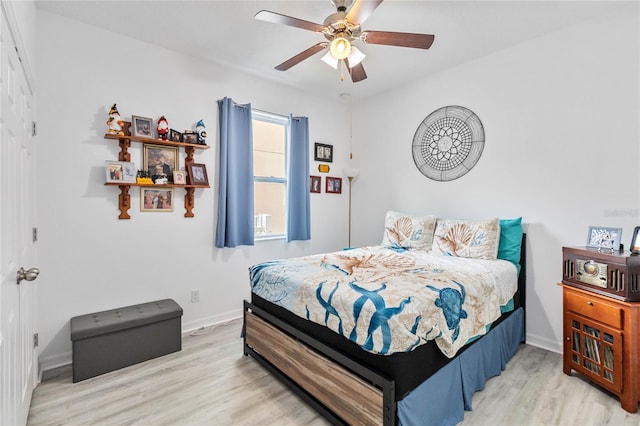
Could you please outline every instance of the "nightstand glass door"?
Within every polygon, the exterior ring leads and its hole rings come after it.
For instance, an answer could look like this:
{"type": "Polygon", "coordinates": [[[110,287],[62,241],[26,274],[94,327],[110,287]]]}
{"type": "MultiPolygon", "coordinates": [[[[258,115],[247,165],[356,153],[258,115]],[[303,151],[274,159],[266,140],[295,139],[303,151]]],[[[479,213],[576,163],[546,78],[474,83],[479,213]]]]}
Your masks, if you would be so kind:
{"type": "Polygon", "coordinates": [[[572,368],[589,376],[603,386],[614,391],[620,391],[622,383],[621,379],[622,365],[622,334],[618,331],[592,322],[574,315],[567,314],[567,320],[571,325],[571,354],[572,368]]]}

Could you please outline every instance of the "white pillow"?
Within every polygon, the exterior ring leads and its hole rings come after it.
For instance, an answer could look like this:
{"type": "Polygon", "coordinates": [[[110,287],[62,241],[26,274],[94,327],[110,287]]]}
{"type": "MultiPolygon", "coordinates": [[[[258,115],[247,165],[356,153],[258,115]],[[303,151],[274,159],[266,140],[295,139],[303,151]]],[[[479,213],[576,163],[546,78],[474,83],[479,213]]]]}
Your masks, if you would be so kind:
{"type": "Polygon", "coordinates": [[[382,246],[391,246],[395,245],[409,249],[417,249],[429,251],[432,245],[436,221],[436,216],[415,216],[393,211],[387,211],[385,219],[385,225],[382,246]]]}
{"type": "Polygon", "coordinates": [[[432,253],[459,257],[496,260],[498,251],[500,235],[500,229],[499,218],[473,221],[471,220],[455,220],[445,219],[437,221],[432,247],[432,253]]]}

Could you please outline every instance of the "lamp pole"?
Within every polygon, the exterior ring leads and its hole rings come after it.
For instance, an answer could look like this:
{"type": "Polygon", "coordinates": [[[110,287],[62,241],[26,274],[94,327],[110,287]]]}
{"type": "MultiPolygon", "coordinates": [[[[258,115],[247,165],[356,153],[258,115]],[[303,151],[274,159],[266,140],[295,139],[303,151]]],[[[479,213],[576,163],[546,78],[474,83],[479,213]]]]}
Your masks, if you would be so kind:
{"type": "Polygon", "coordinates": [[[349,176],[347,177],[349,184],[349,197],[348,218],[348,248],[351,248],[351,196],[351,186],[354,176],[349,176]]]}

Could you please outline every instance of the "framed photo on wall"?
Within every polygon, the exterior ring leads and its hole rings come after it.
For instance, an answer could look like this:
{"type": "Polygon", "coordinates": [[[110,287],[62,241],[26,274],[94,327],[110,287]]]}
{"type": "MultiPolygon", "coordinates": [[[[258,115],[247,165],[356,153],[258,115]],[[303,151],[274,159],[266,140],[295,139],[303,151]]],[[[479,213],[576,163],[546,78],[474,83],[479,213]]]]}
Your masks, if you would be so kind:
{"type": "Polygon", "coordinates": [[[153,119],[134,115],[132,115],[132,121],[131,132],[133,136],[152,138],[154,137],[153,130],[153,119]]]}
{"type": "Polygon", "coordinates": [[[140,197],[141,203],[141,211],[146,212],[170,212],[174,210],[174,193],[173,189],[168,189],[164,188],[159,190],[147,187],[141,187],[141,193],[140,197]]]}
{"type": "Polygon", "coordinates": [[[331,163],[333,158],[333,146],[331,145],[319,143],[314,143],[314,160],[317,161],[327,162],[331,163]]]}
{"type": "Polygon", "coordinates": [[[327,175],[326,180],[326,187],[325,191],[326,193],[330,193],[341,194],[342,186],[342,178],[332,177],[328,177],[327,175]]]}
{"type": "Polygon", "coordinates": [[[590,226],[588,232],[586,247],[608,249],[618,251],[620,246],[622,228],[617,228],[594,226],[590,226]]]}
{"type": "Polygon", "coordinates": [[[136,183],[136,178],[137,172],[135,168],[135,164],[132,162],[110,161],[105,161],[106,182],[111,183],[136,183]]]}
{"type": "Polygon", "coordinates": [[[150,177],[155,180],[154,176],[165,175],[169,180],[173,180],[173,171],[178,169],[178,147],[173,147],[160,145],[144,144],[143,153],[143,170],[148,171],[150,177]]]}
{"type": "Polygon", "coordinates": [[[310,192],[313,193],[321,193],[321,177],[319,176],[310,176],[310,192]]]}
{"type": "Polygon", "coordinates": [[[209,186],[208,178],[205,164],[190,163],[188,169],[189,184],[194,185],[202,185],[209,186]]]}

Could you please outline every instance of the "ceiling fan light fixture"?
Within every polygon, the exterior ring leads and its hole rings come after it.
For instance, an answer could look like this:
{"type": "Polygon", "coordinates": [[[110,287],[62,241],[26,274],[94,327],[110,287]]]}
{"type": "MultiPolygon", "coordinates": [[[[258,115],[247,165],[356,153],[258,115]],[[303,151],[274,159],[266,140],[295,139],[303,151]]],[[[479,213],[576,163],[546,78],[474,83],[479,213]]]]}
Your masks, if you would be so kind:
{"type": "Polygon", "coordinates": [[[336,59],[341,60],[346,58],[350,55],[352,48],[351,44],[348,39],[342,36],[338,36],[332,41],[330,45],[330,52],[336,59]]]}
{"type": "Polygon", "coordinates": [[[348,57],[348,62],[350,67],[353,67],[361,63],[365,58],[367,56],[354,46],[352,46],[350,55],[348,57]]]}
{"type": "Polygon", "coordinates": [[[327,51],[325,55],[321,58],[321,60],[335,69],[337,69],[339,60],[334,57],[330,51],[327,51]]]}

